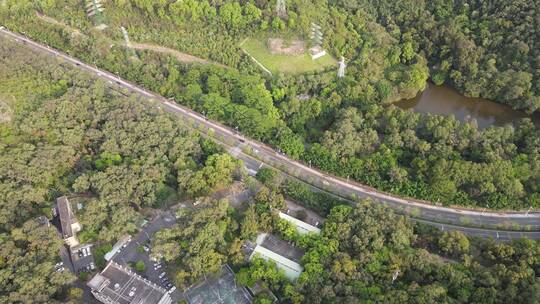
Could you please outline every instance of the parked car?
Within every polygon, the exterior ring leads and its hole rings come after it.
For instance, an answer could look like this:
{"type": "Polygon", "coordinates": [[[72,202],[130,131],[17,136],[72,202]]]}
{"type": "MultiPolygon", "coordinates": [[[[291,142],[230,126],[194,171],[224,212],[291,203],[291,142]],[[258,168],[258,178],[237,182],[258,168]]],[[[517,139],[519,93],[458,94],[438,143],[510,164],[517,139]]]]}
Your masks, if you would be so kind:
{"type": "Polygon", "coordinates": [[[164,272],[163,272],[157,277],[161,279],[167,274],[164,272]]]}

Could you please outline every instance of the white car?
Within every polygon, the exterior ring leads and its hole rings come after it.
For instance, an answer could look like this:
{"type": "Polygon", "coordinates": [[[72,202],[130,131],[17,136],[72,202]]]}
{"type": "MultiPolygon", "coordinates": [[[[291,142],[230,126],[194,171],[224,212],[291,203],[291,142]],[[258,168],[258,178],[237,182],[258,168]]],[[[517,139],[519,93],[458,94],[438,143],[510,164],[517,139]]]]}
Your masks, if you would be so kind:
{"type": "Polygon", "coordinates": [[[176,289],[176,288],[174,285],[168,292],[169,294],[175,291],[176,289]]]}
{"type": "Polygon", "coordinates": [[[158,276],[159,279],[163,278],[166,274],[167,273],[163,272],[158,276]]]}

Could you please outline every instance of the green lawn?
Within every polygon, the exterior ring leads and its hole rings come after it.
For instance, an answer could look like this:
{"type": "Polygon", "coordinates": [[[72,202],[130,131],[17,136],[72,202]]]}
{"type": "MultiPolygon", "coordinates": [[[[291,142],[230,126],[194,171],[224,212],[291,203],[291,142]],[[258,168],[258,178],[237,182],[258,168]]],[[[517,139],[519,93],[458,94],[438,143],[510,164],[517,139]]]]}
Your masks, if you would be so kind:
{"type": "Polygon", "coordinates": [[[266,39],[260,39],[248,38],[240,47],[252,56],[260,63],[274,74],[278,72],[293,74],[302,73],[312,71],[321,70],[328,66],[337,66],[337,61],[332,56],[328,54],[316,60],[312,60],[306,49],[306,54],[296,56],[284,55],[274,55],[269,52],[266,46],[266,39]]]}

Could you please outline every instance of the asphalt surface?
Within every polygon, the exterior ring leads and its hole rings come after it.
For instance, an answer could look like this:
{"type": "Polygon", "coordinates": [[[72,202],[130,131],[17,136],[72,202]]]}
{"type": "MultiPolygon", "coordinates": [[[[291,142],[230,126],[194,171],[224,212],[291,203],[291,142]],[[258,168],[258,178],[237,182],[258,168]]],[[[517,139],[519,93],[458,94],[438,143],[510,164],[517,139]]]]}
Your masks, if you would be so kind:
{"type": "MultiPolygon", "coordinates": [[[[166,211],[154,218],[141,229],[137,235],[133,236],[131,241],[127,245],[126,247],[121,249],[121,251],[116,253],[112,260],[122,265],[127,265],[131,262],[135,263],[142,260],[145,264],[145,269],[142,275],[150,281],[162,286],[164,289],[168,290],[163,282],[163,278],[159,278],[160,274],[167,271],[165,263],[161,263],[161,267],[157,269],[154,266],[154,261],[150,260],[149,253],[145,251],[139,252],[139,246],[148,246],[151,239],[156,232],[162,229],[169,228],[175,224],[176,220],[174,216],[171,212],[166,211]]],[[[170,294],[174,304],[175,303],[184,298],[183,294],[177,289],[170,294]]],[[[169,281],[174,284],[172,278],[169,278],[169,281]]]]}
{"type": "Polygon", "coordinates": [[[82,62],[70,56],[2,28],[0,35],[8,39],[14,40],[40,51],[45,52],[54,57],[58,57],[110,83],[140,94],[145,97],[159,108],[182,117],[184,121],[203,132],[210,134],[214,140],[230,148],[230,152],[237,158],[243,160],[250,173],[254,173],[263,166],[273,167],[289,175],[297,178],[312,186],[346,199],[367,197],[393,208],[396,212],[409,215],[414,218],[433,225],[448,225],[469,234],[484,235],[479,232],[491,233],[496,230],[499,234],[513,230],[525,230],[533,232],[522,233],[527,237],[540,239],[540,212],[486,212],[482,211],[438,206],[414,199],[402,198],[391,195],[360,184],[324,173],[299,162],[288,158],[262,143],[246,138],[240,134],[189,109],[174,103],[161,96],[148,91],[122,79],[117,76],[82,62]],[[473,232],[470,227],[476,227],[473,232]]]}

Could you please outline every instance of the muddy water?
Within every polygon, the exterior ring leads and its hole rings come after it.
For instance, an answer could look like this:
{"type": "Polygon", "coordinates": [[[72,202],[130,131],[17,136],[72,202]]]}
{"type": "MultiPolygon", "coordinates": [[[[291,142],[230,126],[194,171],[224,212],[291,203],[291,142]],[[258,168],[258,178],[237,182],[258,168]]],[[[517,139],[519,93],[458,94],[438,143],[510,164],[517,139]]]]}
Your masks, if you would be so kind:
{"type": "Polygon", "coordinates": [[[540,113],[531,116],[523,112],[514,110],[507,106],[484,99],[480,98],[469,98],[462,95],[450,87],[442,86],[437,86],[433,84],[429,84],[425,90],[412,99],[404,100],[395,103],[395,105],[403,109],[412,109],[416,112],[443,115],[454,115],[458,120],[463,122],[476,120],[479,129],[483,129],[492,125],[500,126],[508,123],[517,122],[520,118],[529,117],[538,125],[540,125],[540,113]]]}

